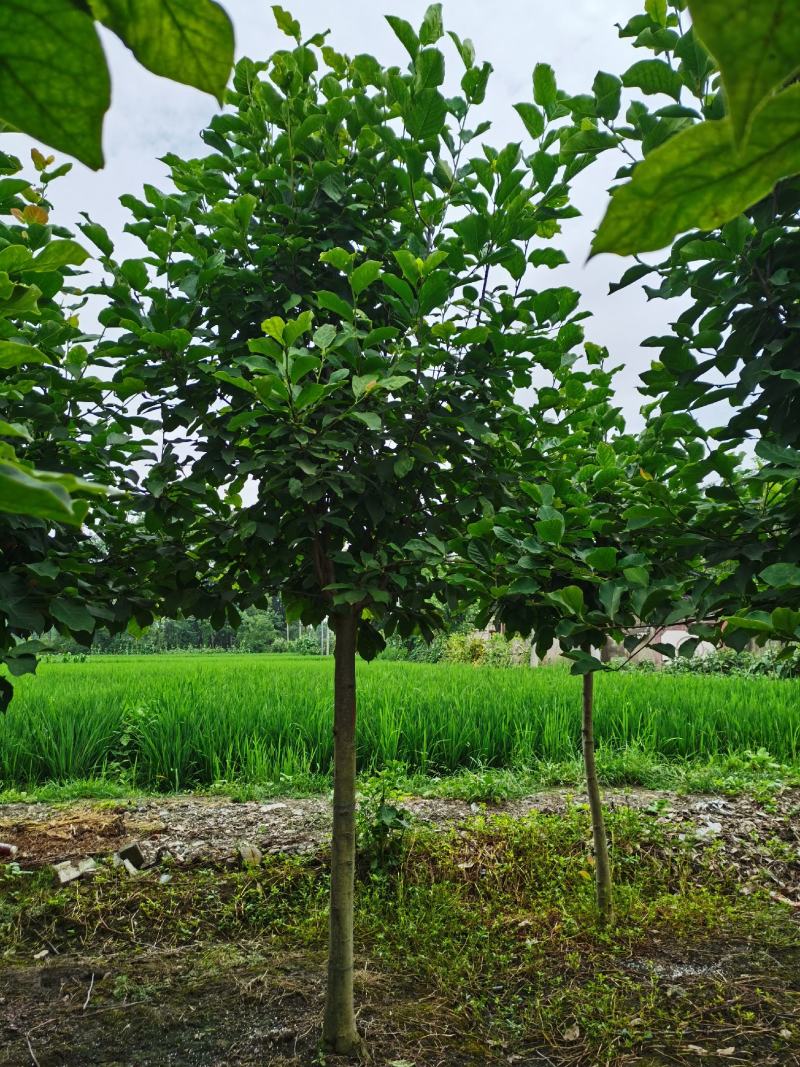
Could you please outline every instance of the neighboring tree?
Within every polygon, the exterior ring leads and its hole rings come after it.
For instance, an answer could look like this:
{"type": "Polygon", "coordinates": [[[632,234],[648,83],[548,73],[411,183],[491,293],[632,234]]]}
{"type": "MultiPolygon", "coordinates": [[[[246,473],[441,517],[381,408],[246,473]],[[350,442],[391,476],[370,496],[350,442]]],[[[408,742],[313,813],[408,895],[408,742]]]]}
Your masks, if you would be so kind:
{"type": "MultiPolygon", "coordinates": [[[[463,68],[460,94],[444,96],[441,5],[430,7],[418,32],[400,17],[388,20],[410,54],[409,69],[383,69],[371,55],[342,56],[317,35],[304,41],[298,23],[278,8],[275,15],[291,43],[262,64],[243,60],[235,72],[232,111],[216,117],[203,137],[215,154],[195,161],[168,156],[175,192],[146,189],[146,202],[124,197],[138,220],[127,228],[147,242],[147,257],[116,265],[109,256],[104,325],[124,332],[99,351],[117,365],[116,388],[160,421],[165,439],[161,454],[144,479],[145,526],[184,549],[212,590],[213,619],[238,621],[238,608],[268,604],[267,590],[280,592],[289,617],[316,625],[327,615],[335,632],[334,801],[328,994],[322,1036],[327,1047],[348,1055],[360,1046],[353,1007],[353,925],[356,687],[356,654],[370,659],[384,646],[384,635],[434,635],[448,591],[442,571],[442,547],[455,530],[500,508],[525,432],[526,414],[515,402],[516,389],[529,385],[540,336],[573,335],[577,295],[562,287],[534,291],[522,282],[528,268],[555,266],[564,256],[543,244],[558,231],[559,219],[573,214],[557,153],[557,128],[543,135],[544,116],[531,104],[523,117],[540,132],[532,171],[517,145],[471,147],[488,124],[468,127],[471,107],[483,101],[491,67],[477,64],[471,44],[451,35],[463,68]]],[[[550,119],[569,115],[540,69],[550,119]]],[[[188,610],[199,610],[187,589],[188,610]]]]}
{"type": "MultiPolygon", "coordinates": [[[[147,568],[135,575],[125,563],[133,531],[125,530],[112,555],[94,531],[112,526],[118,505],[106,488],[129,485],[131,464],[147,456],[146,447],[131,436],[147,429],[146,421],[109,409],[106,384],[93,372],[78,316],[82,301],[73,276],[89,255],[69,234],[50,222],[49,183],[63,168],[48,170],[52,162],[34,150],[38,184],[16,176],[22,167],[15,158],[0,153],[0,295],[0,659],[13,677],[36,669],[36,655],[44,646],[37,636],[53,628],[87,646],[96,627],[124,628],[135,614],[143,625],[151,620],[146,598],[147,568]]],[[[0,708],[6,708],[14,689],[6,677],[0,678],[0,708]]]]}
{"type": "MultiPolygon", "coordinates": [[[[644,138],[645,160],[634,170],[630,181],[616,188],[592,246],[593,253],[614,252],[623,255],[664,248],[679,233],[696,228],[711,230],[733,220],[768,195],[780,180],[800,173],[800,86],[792,83],[800,67],[800,26],[795,5],[786,0],[752,0],[733,7],[722,0],[649,0],[645,13],[630,20],[621,33],[661,57],[636,62],[622,77],[623,86],[669,97],[672,102],[651,115],[645,110],[629,111],[628,118],[634,129],[648,128],[644,138]],[[687,5],[692,17],[693,29],[681,24],[687,5]],[[693,98],[687,108],[686,93],[693,98]]],[[[606,113],[609,96],[601,96],[600,119],[617,117],[606,113]]],[[[602,84],[610,87],[615,79],[602,73],[602,84]]]]}
{"type": "MultiPolygon", "coordinates": [[[[673,509],[676,505],[668,483],[641,466],[642,442],[625,432],[619,408],[614,405],[613,372],[605,368],[606,350],[587,342],[581,370],[576,350],[554,344],[537,355],[553,374],[552,383],[539,387],[530,409],[529,440],[523,441],[519,493],[494,515],[470,526],[463,537],[452,540],[447,548],[461,560],[455,577],[482,605],[482,621],[492,616],[511,632],[533,632],[536,652],[543,657],[558,640],[562,653],[573,662],[572,673],[583,677],[582,745],[593,834],[598,912],[602,922],[609,923],[613,915],[612,875],[595,756],[593,705],[595,672],[611,669],[599,653],[609,637],[623,644],[630,656],[648,646],[672,656],[673,646],[657,643],[660,629],[685,619],[692,607],[684,592],[692,576],[686,556],[688,540],[672,543],[664,535],[656,543],[649,532],[640,531],[638,520],[652,509],[673,509]]],[[[685,523],[691,514],[692,501],[680,500],[680,517],[685,523]]]]}
{"type": "Polygon", "coordinates": [[[221,102],[234,60],[234,30],[224,10],[212,0],[24,0],[0,0],[0,122],[7,129],[23,132],[57,150],[69,153],[96,170],[103,166],[102,122],[111,100],[110,77],[96,22],[113,31],[149,71],[213,94],[221,102]]]}
{"type": "MultiPolygon", "coordinates": [[[[678,239],[662,264],[636,263],[611,291],[649,277],[648,297],[689,300],[669,334],[643,342],[658,351],[658,359],[642,376],[645,394],[654,398],[649,408],[649,448],[654,456],[673,457],[661,469],[675,493],[695,503],[682,514],[692,521],[685,528],[676,523],[675,513],[654,510],[638,519],[657,539],[688,538],[686,558],[699,551],[707,563],[692,592],[697,617],[730,619],[724,630],[700,628],[697,635],[742,647],[753,636],[792,643],[800,639],[800,373],[794,325],[800,296],[800,274],[796,268],[800,237],[800,178],[774,183],[774,160],[784,158],[769,139],[780,136],[787,150],[797,143],[787,126],[773,121],[773,111],[793,100],[794,122],[800,115],[795,85],[772,96],[749,117],[753,102],[786,79],[798,63],[792,43],[797,27],[786,22],[788,6],[755,2],[721,18],[724,4],[690,4],[707,44],[716,40],[732,114],[728,119],[714,61],[698,43],[693,27],[681,27],[677,15],[654,3],[623,27],[620,33],[659,57],[639,61],[620,79],[598,73],[594,98],[585,97],[587,120],[605,129],[606,141],[597,150],[617,145],[635,161],[632,181],[614,195],[614,205],[632,204],[633,194],[655,180],[654,161],[671,159],[682,169],[671,177],[662,172],[658,211],[641,202],[636,215],[624,216],[637,248],[654,247],[671,238],[672,199],[683,187],[723,204],[727,186],[713,183],[711,174],[692,168],[686,140],[712,128],[721,137],[759,147],[758,176],[772,175],[754,199],[771,190],[770,194],[714,231],[690,233],[678,239]],[[621,86],[636,86],[655,98],[654,109],[637,99],[628,108],[623,125],[618,122],[621,86]],[[734,409],[724,426],[704,428],[700,410],[720,401],[734,409]],[[743,26],[764,46],[755,64],[752,49],[738,47],[743,26]],[[655,243],[638,243],[642,233],[667,224],[655,243]],[[757,454],[746,473],[739,464],[742,451],[757,454]],[[770,123],[762,138],[761,122],[770,123]]],[[[709,215],[696,220],[710,227],[724,216],[709,215]]],[[[605,227],[624,218],[610,211],[605,227]]],[[[724,155],[717,154],[709,165],[717,166],[724,155]]]]}

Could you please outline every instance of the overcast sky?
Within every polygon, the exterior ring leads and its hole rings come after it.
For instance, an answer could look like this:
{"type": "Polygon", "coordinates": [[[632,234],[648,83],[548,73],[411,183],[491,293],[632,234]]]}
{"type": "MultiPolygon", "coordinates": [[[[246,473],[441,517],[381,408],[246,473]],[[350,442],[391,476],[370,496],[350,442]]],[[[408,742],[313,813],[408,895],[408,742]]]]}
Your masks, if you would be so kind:
{"type": "MultiPolygon", "coordinates": [[[[552,64],[560,86],[570,92],[587,92],[598,69],[619,73],[642,55],[618,37],[615,23],[623,23],[643,8],[639,0],[500,0],[444,0],[445,27],[474,40],[479,60],[488,60],[495,67],[481,117],[493,121],[486,139],[501,146],[510,140],[523,141],[528,137],[511,105],[532,99],[531,74],[536,61],[552,64]]],[[[141,254],[139,243],[121,233],[128,216],[116,200],[124,192],[138,193],[145,181],[164,187],[166,170],[157,158],[167,152],[201,156],[209,151],[197,135],[218,108],[213,98],[146,73],[112,34],[103,34],[113,82],[112,106],[104,124],[105,170],[95,174],[76,162],[71,174],[54,185],[55,218],[65,226],[74,223],[81,209],[106,226],[123,254],[141,254]]],[[[620,401],[633,424],[642,401],[635,392],[638,376],[652,357],[652,350],[642,350],[638,343],[649,335],[662,332],[675,311],[662,301],[647,302],[638,285],[608,297],[608,284],[620,275],[626,264],[617,257],[603,256],[585,264],[592,231],[602,216],[607,197],[606,190],[619,160],[608,153],[608,164],[591,166],[578,180],[574,193],[583,218],[571,223],[560,240],[571,264],[552,273],[542,284],[571,284],[583,294],[583,306],[594,314],[586,324],[587,336],[604,345],[625,368],[619,380],[620,401]]],[[[385,64],[406,65],[408,57],[383,17],[396,12],[419,26],[428,0],[405,0],[392,6],[372,0],[284,0],[307,34],[330,28],[330,43],[346,53],[371,52],[385,64]]],[[[288,41],[277,30],[266,0],[222,0],[234,23],[238,54],[261,60],[288,41]]],[[[26,154],[31,141],[12,135],[10,149],[26,154]]],[[[460,62],[452,49],[446,47],[450,69],[457,73],[460,62]]]]}

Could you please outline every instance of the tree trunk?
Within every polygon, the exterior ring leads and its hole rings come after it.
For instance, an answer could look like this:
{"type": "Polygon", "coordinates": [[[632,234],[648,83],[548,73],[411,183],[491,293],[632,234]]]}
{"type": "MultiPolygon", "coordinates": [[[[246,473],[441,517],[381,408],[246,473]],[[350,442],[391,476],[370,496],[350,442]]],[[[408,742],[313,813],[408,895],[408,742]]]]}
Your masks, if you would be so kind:
{"type": "Polygon", "coordinates": [[[334,776],[333,821],[330,900],[328,977],[323,1026],[323,1043],[326,1049],[340,1055],[352,1055],[360,1051],[362,1043],[356,1028],[353,998],[353,911],[355,856],[355,785],[356,763],[355,738],[356,712],[356,683],[355,674],[357,614],[352,610],[335,618],[334,776]]]}
{"type": "Polygon", "coordinates": [[[611,922],[613,915],[612,888],[612,879],[607,840],[605,831],[602,802],[596,767],[593,728],[593,699],[594,673],[590,672],[583,676],[583,714],[582,733],[583,751],[587,788],[591,817],[595,858],[597,903],[601,922],[605,924],[611,922]]]}

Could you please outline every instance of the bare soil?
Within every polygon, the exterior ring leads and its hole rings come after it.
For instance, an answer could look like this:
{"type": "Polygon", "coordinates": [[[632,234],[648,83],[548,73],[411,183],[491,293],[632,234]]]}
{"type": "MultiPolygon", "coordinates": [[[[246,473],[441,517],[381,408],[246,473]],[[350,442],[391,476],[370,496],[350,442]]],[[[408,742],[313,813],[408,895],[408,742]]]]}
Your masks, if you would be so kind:
{"type": "MultiPolygon", "coordinates": [[[[18,846],[18,863],[31,867],[89,856],[108,855],[137,840],[148,863],[156,863],[167,854],[175,864],[226,864],[237,862],[241,843],[253,844],[265,853],[301,854],[321,851],[328,841],[330,802],[327,797],[289,798],[262,803],[192,796],[166,796],[111,804],[106,801],[63,805],[13,804],[0,807],[0,840],[18,846]]],[[[787,790],[765,804],[746,796],[727,798],[634,789],[604,793],[607,809],[630,807],[650,814],[672,834],[690,838],[699,850],[714,849],[720,852],[720,862],[738,867],[743,890],[759,885],[800,909],[800,789],[787,790]]],[[[553,790],[518,800],[489,805],[453,800],[408,797],[401,804],[422,826],[447,829],[479,814],[521,816],[532,813],[559,814],[569,805],[586,804],[586,797],[573,791],[553,790]]]]}

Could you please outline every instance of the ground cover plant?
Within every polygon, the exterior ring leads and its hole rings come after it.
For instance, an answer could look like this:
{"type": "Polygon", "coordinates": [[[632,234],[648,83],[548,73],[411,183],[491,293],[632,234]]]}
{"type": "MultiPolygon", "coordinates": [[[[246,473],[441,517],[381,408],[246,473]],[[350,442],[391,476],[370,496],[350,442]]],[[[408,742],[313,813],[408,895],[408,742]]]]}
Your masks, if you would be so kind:
{"type": "MultiPolygon", "coordinates": [[[[628,1065],[747,1062],[784,1067],[800,1055],[797,925],[790,908],[756,887],[744,896],[737,869],[720,846],[700,847],[686,827],[667,827],[651,814],[622,809],[608,815],[617,873],[616,920],[613,936],[597,924],[585,843],[590,827],[586,809],[570,807],[560,814],[473,819],[450,829],[408,831],[387,865],[362,864],[356,883],[359,1017],[376,1063],[421,1067],[521,1063],[628,1065]]],[[[244,871],[201,863],[160,866],[134,880],[105,864],[93,881],[54,890],[47,872],[0,876],[0,932],[5,949],[0,984],[9,1026],[0,1057],[3,1067],[24,1063],[28,1043],[44,1065],[66,1055],[74,1066],[119,1063],[119,1050],[107,1041],[109,1027],[124,1027],[127,1061],[149,1066],[160,1062],[166,1040],[175,1067],[201,1063],[300,1065],[319,1063],[314,1030],[323,995],[320,975],[326,940],[328,878],[324,854],[313,852],[300,857],[272,856],[244,871]],[[29,962],[44,947],[50,956],[44,966],[29,962]]],[[[787,833],[787,815],[774,828],[787,833]]]]}
{"type": "MultiPolygon", "coordinates": [[[[223,655],[218,656],[92,657],[85,662],[44,663],[35,678],[19,680],[17,698],[0,724],[0,780],[5,789],[105,776],[144,789],[168,790],[211,786],[216,782],[281,783],[281,776],[329,775],[332,757],[329,710],[333,680],[330,659],[223,655]]],[[[560,668],[518,669],[376,661],[359,667],[362,715],[357,747],[360,766],[369,773],[398,761],[411,771],[438,775],[484,767],[524,770],[541,761],[552,764],[574,760],[581,748],[581,681],[560,668]]],[[[793,680],[620,672],[599,677],[595,702],[595,734],[603,757],[635,752],[646,763],[691,759],[701,762],[763,748],[782,764],[800,760],[800,682],[793,680]]]]}

